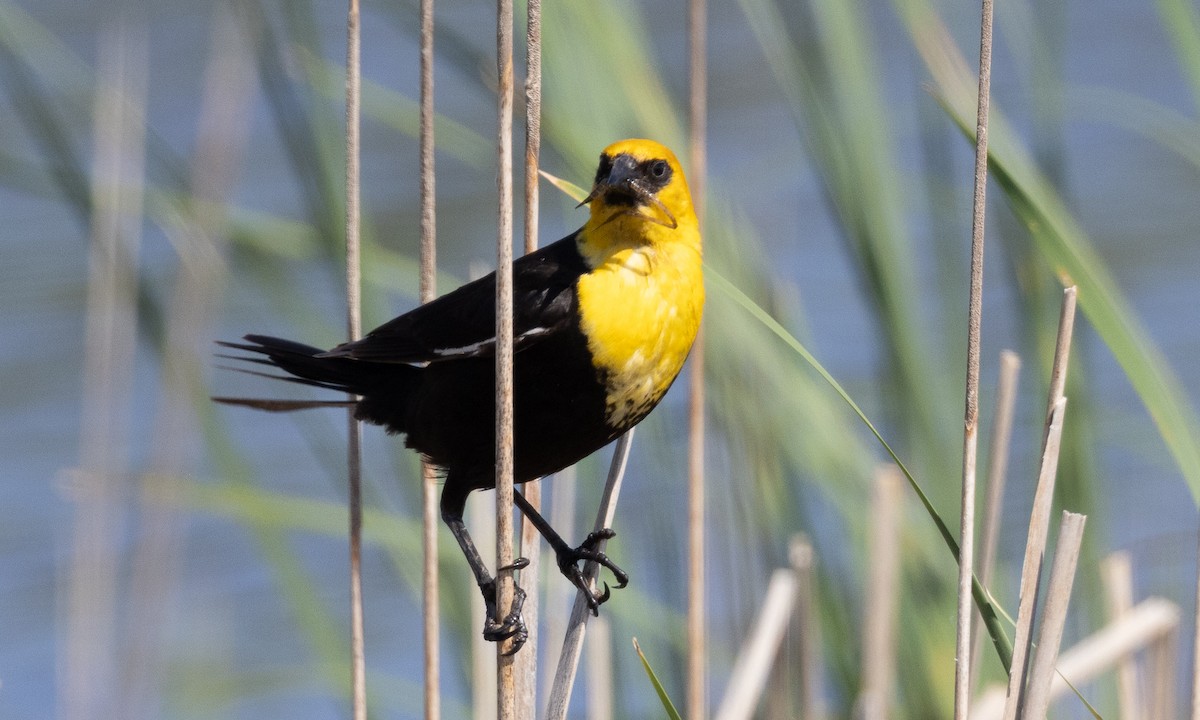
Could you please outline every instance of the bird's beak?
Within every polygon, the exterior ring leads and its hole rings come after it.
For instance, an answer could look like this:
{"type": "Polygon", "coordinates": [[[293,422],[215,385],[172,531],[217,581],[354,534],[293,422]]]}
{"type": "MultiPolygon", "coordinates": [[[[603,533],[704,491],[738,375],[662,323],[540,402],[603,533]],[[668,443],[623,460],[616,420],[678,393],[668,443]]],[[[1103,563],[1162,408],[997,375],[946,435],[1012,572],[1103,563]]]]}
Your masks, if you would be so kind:
{"type": "Polygon", "coordinates": [[[612,167],[607,177],[598,179],[591,191],[585,199],[579,203],[578,207],[588,204],[594,199],[611,191],[616,191],[637,199],[640,194],[633,182],[636,177],[637,163],[630,155],[622,154],[613,159],[612,167]]]}

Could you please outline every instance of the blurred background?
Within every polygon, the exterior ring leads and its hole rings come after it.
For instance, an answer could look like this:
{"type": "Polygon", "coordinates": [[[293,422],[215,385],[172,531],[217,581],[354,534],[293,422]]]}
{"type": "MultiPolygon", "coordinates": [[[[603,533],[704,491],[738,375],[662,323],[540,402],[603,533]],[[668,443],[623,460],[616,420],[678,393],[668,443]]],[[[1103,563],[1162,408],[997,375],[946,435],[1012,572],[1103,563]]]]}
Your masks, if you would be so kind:
{"type": "MultiPolygon", "coordinates": [[[[138,3],[0,2],[0,456],[0,717],[336,718],[348,715],[345,416],[335,411],[279,416],[212,406],[210,394],[297,397],[306,391],[219,369],[212,342],[256,331],[329,346],[343,339],[344,4],[262,0],[138,3]]],[[[1065,646],[1104,625],[1099,559],[1117,549],[1131,555],[1137,599],[1160,595],[1180,605],[1178,699],[1187,697],[1196,576],[1200,270],[1200,21],[1193,1],[1008,3],[997,6],[992,141],[1001,181],[992,183],[984,296],[982,438],[987,440],[1000,350],[1017,350],[1023,363],[994,594],[1014,614],[1062,287],[1080,284],[1058,504],[1090,516],[1065,646]]],[[[978,7],[940,1],[742,0],[710,4],[707,265],[778,319],[843,384],[925,486],[939,512],[956,529],[962,428],[972,145],[960,126],[973,127],[978,7]]],[[[863,683],[860,637],[872,477],[885,456],[853,414],[795,352],[710,281],[707,319],[710,702],[715,705],[774,568],[786,564],[789,539],[802,532],[816,548],[825,707],[833,717],[848,716],[863,683]]],[[[543,169],[583,185],[601,148],[622,136],[653,136],[687,157],[685,3],[619,1],[546,4],[543,169]]],[[[639,430],[610,553],[634,578],[603,607],[611,629],[616,717],[657,717],[662,710],[628,642],[636,635],[677,704],[683,702],[687,378],[639,430]]],[[[415,1],[387,0],[363,7],[364,325],[377,325],[416,304],[418,27],[415,1]]],[[[436,54],[439,291],[494,267],[494,7],[477,3],[439,3],[436,54]]],[[[415,457],[371,427],[365,433],[367,665],[375,715],[420,717],[419,476],[415,457]]],[[[888,704],[900,718],[949,717],[954,676],[954,562],[907,488],[901,507],[898,679],[888,704]]],[[[443,530],[443,692],[445,717],[469,717],[472,708],[471,647],[484,619],[465,564],[443,530]]],[[[608,452],[545,487],[577,534],[592,522],[608,452]]],[[[548,243],[582,225],[586,212],[543,183],[541,237],[548,243]]],[[[793,703],[799,661],[786,645],[771,693],[793,703]]],[[[1107,717],[1117,715],[1111,674],[1079,689],[1107,717]]],[[[566,581],[550,572],[544,606],[567,606],[566,581]]],[[[984,648],[983,680],[1002,676],[994,651],[984,648]]],[[[1086,717],[1082,702],[1065,699],[1059,717],[1086,717]]]]}

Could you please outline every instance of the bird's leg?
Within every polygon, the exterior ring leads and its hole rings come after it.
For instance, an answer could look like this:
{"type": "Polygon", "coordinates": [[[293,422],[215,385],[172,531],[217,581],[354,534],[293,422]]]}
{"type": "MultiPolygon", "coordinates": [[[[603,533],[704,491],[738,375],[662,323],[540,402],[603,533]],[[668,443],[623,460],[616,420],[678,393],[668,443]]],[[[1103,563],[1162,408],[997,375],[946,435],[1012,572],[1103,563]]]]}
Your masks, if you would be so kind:
{"type": "Polygon", "coordinates": [[[628,583],[629,577],[624,571],[599,550],[599,542],[615,537],[615,532],[609,527],[590,533],[578,547],[572,548],[563,539],[524,497],[523,493],[515,492],[514,502],[525,516],[531,521],[555,551],[559,568],[563,575],[585,594],[588,604],[594,615],[598,615],[599,606],[609,599],[611,593],[607,582],[603,583],[604,591],[598,594],[591,589],[588,579],[578,564],[580,560],[594,562],[612,572],[617,581],[616,589],[624,588],[628,583]]]}
{"type": "MultiPolygon", "coordinates": [[[[474,574],[485,602],[486,618],[483,633],[485,640],[497,642],[512,638],[512,646],[507,654],[516,653],[528,639],[528,631],[521,616],[521,610],[527,593],[514,582],[511,610],[502,621],[498,617],[496,580],[489,573],[466,528],[463,518],[463,514],[467,492],[459,491],[456,484],[446,483],[441,498],[441,512],[443,521],[453,534],[474,574]]],[[[498,569],[498,572],[518,570],[528,565],[528,559],[519,558],[510,565],[498,569]]]]}

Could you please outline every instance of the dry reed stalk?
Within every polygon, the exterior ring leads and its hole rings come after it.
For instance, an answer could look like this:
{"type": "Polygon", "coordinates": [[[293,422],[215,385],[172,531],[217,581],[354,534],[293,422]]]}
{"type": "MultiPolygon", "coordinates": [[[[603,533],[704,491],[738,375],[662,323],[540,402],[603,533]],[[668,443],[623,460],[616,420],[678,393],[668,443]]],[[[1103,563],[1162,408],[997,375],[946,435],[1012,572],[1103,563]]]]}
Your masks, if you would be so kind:
{"type": "Polygon", "coordinates": [[[86,720],[113,716],[117,639],[117,582],[120,572],[116,543],[123,522],[120,500],[125,491],[121,479],[128,473],[130,424],[128,401],[132,389],[136,334],[137,260],[143,210],[146,68],[146,46],[143,28],[121,22],[104,31],[100,43],[93,121],[94,160],[91,175],[91,236],[84,334],[79,466],[69,477],[68,491],[74,503],[70,563],[66,580],[64,674],[60,685],[59,714],[67,720],[86,720]]]}
{"type": "Polygon", "coordinates": [[[1050,699],[1050,686],[1056,674],[1056,665],[1068,609],[1087,516],[1063,511],[1039,631],[1038,640],[1030,668],[1028,684],[1019,717],[1033,720],[1044,718],[1048,710],[1050,699]]]}
{"type": "Polygon", "coordinates": [[[525,106],[525,140],[524,195],[525,199],[524,250],[529,253],[537,249],[539,242],[539,210],[540,204],[539,179],[542,65],[541,0],[527,0],[525,106]]]}
{"type": "Polygon", "coordinates": [[[1016,630],[1014,634],[1013,653],[1010,669],[1004,720],[1015,720],[1024,687],[1026,665],[1032,640],[1033,617],[1036,606],[1053,496],[1066,400],[1063,395],[1066,381],[1076,304],[1076,288],[1072,286],[1064,290],[1051,377],[1042,456],[1022,567],[1016,630]]]}
{"type": "Polygon", "coordinates": [[[799,717],[811,720],[818,715],[811,708],[810,698],[819,697],[820,679],[819,628],[812,628],[814,603],[813,580],[814,552],[807,538],[799,533],[790,539],[788,552],[789,564],[796,576],[797,590],[795,603],[784,641],[773,664],[760,715],[768,720],[790,720],[799,717]],[[813,656],[815,638],[817,654],[813,656]]]}
{"type": "MultiPolygon", "coordinates": [[[[436,188],[434,119],[434,29],[433,0],[420,0],[421,39],[420,44],[420,193],[421,215],[420,275],[419,284],[420,302],[427,303],[436,298],[436,188]]],[[[423,567],[422,581],[423,613],[424,720],[440,720],[440,609],[438,543],[437,536],[440,518],[436,468],[422,461],[422,521],[423,567]]]]}
{"type": "MultiPolygon", "coordinates": [[[[496,437],[496,603],[497,621],[507,617],[512,608],[515,584],[511,567],[513,560],[513,286],[511,268],[513,257],[512,125],[513,117],[513,0],[497,0],[497,166],[498,220],[496,276],[496,437]]],[[[515,689],[514,658],[511,652],[513,639],[497,643],[497,704],[499,720],[515,720],[515,689]]]]}
{"type": "MultiPolygon", "coordinates": [[[[1193,619],[1194,631],[1193,664],[1191,695],[1191,720],[1200,720],[1200,573],[1198,573],[1195,599],[1196,603],[1195,615],[1193,619]]],[[[1200,564],[1200,533],[1198,535],[1197,559],[1200,564]]]]}
{"type": "Polygon", "coordinates": [[[1141,649],[1177,630],[1180,622],[1179,608],[1169,601],[1159,598],[1148,598],[1132,608],[1129,612],[1060,655],[1058,665],[1062,677],[1056,678],[1051,690],[1052,698],[1071,691],[1064,678],[1077,685],[1088,681],[1122,661],[1131,657],[1141,649]]]}
{"type": "MultiPolygon", "coordinates": [[[[592,615],[583,591],[578,591],[576,595],[557,664],[545,716],[546,720],[565,720],[588,622],[592,615]]],[[[635,429],[631,428],[617,441],[593,530],[598,531],[612,526],[617,502],[624,476],[635,429]]],[[[598,567],[595,563],[587,562],[583,571],[589,586],[593,586],[598,572],[598,567]]],[[[607,542],[601,541],[596,548],[602,552],[607,542]]]]}
{"type": "Polygon", "coordinates": [[[824,720],[826,714],[823,690],[824,684],[822,657],[823,653],[820,622],[816,606],[816,558],[814,549],[806,537],[798,536],[793,538],[789,552],[789,558],[799,584],[795,615],[798,626],[798,651],[801,667],[801,716],[806,720],[824,720]]]}
{"type": "Polygon", "coordinates": [[[1056,338],[1055,352],[1053,361],[1046,416],[1046,426],[1049,426],[1054,406],[1058,399],[1064,396],[1067,376],[1077,300],[1077,287],[1071,286],[1064,289],[1060,312],[1060,322],[1056,338]]]}
{"type": "Polygon", "coordinates": [[[162,356],[163,392],[155,422],[151,472],[142,478],[140,528],[132,562],[132,575],[128,597],[129,616],[139,620],[128,628],[129,649],[122,671],[119,705],[126,720],[160,717],[164,643],[171,609],[177,596],[184,536],[177,508],[181,502],[174,484],[162,480],[185,475],[190,450],[199,436],[193,401],[203,387],[206,367],[201,343],[208,344],[222,278],[228,201],[247,139],[253,75],[243,70],[252,62],[241,30],[226,7],[218,7],[214,15],[190,175],[191,210],[164,228],[179,255],[179,272],[170,306],[162,356]]]}
{"type": "MultiPolygon", "coordinates": [[[[561,648],[556,641],[565,637],[572,597],[570,586],[560,583],[549,583],[546,588],[546,601],[543,605],[542,615],[546,648],[541,665],[548,668],[558,668],[561,648]]],[[[563,537],[575,537],[575,525],[576,467],[571,466],[556,474],[550,505],[550,521],[563,537]]],[[[543,683],[539,699],[540,707],[549,706],[551,683],[543,683]]]]}
{"type": "Polygon", "coordinates": [[[955,686],[954,716],[956,720],[966,720],[969,710],[971,663],[971,628],[974,615],[972,588],[974,564],[975,504],[981,323],[986,199],[988,118],[990,91],[993,5],[992,0],[982,0],[981,29],[973,200],[968,330],[963,462],[960,525],[955,686]]]}
{"type": "Polygon", "coordinates": [[[591,623],[592,636],[587,648],[586,673],[587,699],[586,720],[610,720],[614,717],[613,706],[614,689],[613,684],[613,669],[611,625],[606,616],[595,617],[591,623]]]}
{"type": "MultiPolygon", "coordinates": [[[[524,186],[524,252],[533,252],[538,247],[539,215],[538,169],[540,149],[541,85],[541,0],[528,0],[526,19],[525,139],[524,186]]],[[[529,633],[527,644],[516,658],[516,712],[518,717],[532,719],[536,714],[537,701],[536,696],[540,624],[540,533],[526,517],[521,525],[520,544],[521,554],[529,561],[521,576],[530,579],[525,588],[527,594],[523,610],[529,633]]],[[[542,480],[533,480],[524,484],[523,492],[530,505],[540,511],[542,503],[542,480]]]]}
{"type": "Polygon", "coordinates": [[[714,716],[715,720],[747,720],[753,716],[783,638],[787,631],[798,592],[798,582],[795,572],[790,568],[776,570],[771,577],[760,612],[731,670],[725,695],[714,716]]]}
{"type": "MultiPolygon", "coordinates": [[[[1130,612],[1133,606],[1133,584],[1131,558],[1128,552],[1115,552],[1104,558],[1100,566],[1100,573],[1105,592],[1106,608],[1109,624],[1117,623],[1130,612]]],[[[1116,670],[1117,676],[1117,693],[1119,716],[1123,720],[1142,720],[1142,706],[1139,695],[1136,664],[1132,657],[1125,657],[1118,662],[1116,670]]]]}
{"type": "MultiPolygon", "coordinates": [[[[493,701],[497,696],[496,654],[494,644],[484,639],[481,633],[474,632],[471,641],[471,674],[472,720],[497,720],[497,704],[493,701]]],[[[475,493],[468,496],[465,509],[467,525],[472,528],[472,534],[481,557],[496,556],[496,516],[494,504],[484,495],[475,493]]],[[[474,579],[471,575],[470,585],[474,585],[474,579]]]]}
{"type": "MultiPolygon", "coordinates": [[[[766,720],[791,720],[798,717],[794,689],[792,661],[792,652],[795,641],[797,621],[795,608],[780,648],[772,665],[761,705],[760,716],[766,720]]],[[[802,589],[798,587],[798,596],[802,589]]]]}
{"type": "Polygon", "coordinates": [[[1147,677],[1151,679],[1148,695],[1149,703],[1146,714],[1152,720],[1172,720],[1177,717],[1175,707],[1175,688],[1178,628],[1171,629],[1155,640],[1148,649],[1147,658],[1147,677]]]}
{"type": "Polygon", "coordinates": [[[885,465],[876,471],[871,503],[868,548],[869,565],[862,629],[863,684],[857,702],[858,716],[864,720],[881,720],[889,716],[895,673],[895,648],[897,601],[899,594],[899,540],[900,516],[903,506],[904,479],[896,465],[885,465]]]}
{"type": "MultiPolygon", "coordinates": [[[[707,664],[707,627],[705,567],[705,475],[704,444],[705,440],[704,333],[702,327],[693,346],[689,392],[688,437],[688,553],[686,711],[689,718],[701,720],[707,716],[705,668],[707,664]]],[[[707,0],[689,0],[687,22],[689,58],[689,151],[691,186],[696,213],[703,225],[706,187],[707,39],[707,0]]]]}
{"type": "MultiPolygon", "coordinates": [[[[358,0],[349,0],[347,16],[346,97],[346,206],[345,210],[347,318],[349,341],[361,338],[360,150],[360,16],[358,0]]],[[[365,674],[364,626],[361,568],[362,518],[361,473],[361,425],[351,408],[348,412],[348,485],[351,635],[351,679],[353,716],[355,720],[364,720],[367,716],[365,674]]]]}
{"type": "MultiPolygon", "coordinates": [[[[995,414],[989,444],[989,461],[987,473],[987,497],[985,501],[985,515],[979,559],[979,577],[984,587],[990,587],[994,568],[1009,455],[1011,446],[1011,435],[1021,359],[1013,352],[1006,350],[1001,353],[999,377],[997,386],[995,414]]],[[[976,613],[973,634],[970,688],[976,687],[985,633],[978,632],[979,617],[976,613]]]]}
{"type": "MultiPolygon", "coordinates": [[[[1147,598],[1119,620],[1110,624],[1081,641],[1070,649],[1060,654],[1057,665],[1058,671],[1051,684],[1049,698],[1053,701],[1072,692],[1068,682],[1078,686],[1090,681],[1130,656],[1177,629],[1180,621],[1180,611],[1172,602],[1159,598],[1147,598]]],[[[971,715],[972,720],[995,720],[1002,717],[1006,692],[1003,686],[995,685],[984,692],[976,702],[971,715]]]]}
{"type": "Polygon", "coordinates": [[[1059,398],[1051,413],[1051,421],[1046,433],[1044,449],[1029,527],[1022,570],[1017,620],[1007,693],[1005,720],[1014,720],[1022,703],[1032,642],[1033,623],[1040,589],[1040,577],[1043,564],[1062,432],[1066,398],[1059,398]]]}

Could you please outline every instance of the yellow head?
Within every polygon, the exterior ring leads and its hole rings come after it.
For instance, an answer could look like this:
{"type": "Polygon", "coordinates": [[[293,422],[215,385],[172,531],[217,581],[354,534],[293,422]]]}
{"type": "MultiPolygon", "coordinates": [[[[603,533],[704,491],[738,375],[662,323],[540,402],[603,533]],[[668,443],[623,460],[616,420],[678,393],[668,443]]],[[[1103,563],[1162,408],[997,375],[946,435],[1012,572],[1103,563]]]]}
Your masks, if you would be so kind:
{"type": "Polygon", "coordinates": [[[590,218],[585,228],[586,240],[597,249],[609,249],[613,246],[678,242],[699,247],[700,241],[696,219],[686,179],[677,158],[668,148],[654,141],[643,139],[628,139],[611,144],[601,153],[593,188],[584,203],[590,205],[590,218]]]}
{"type": "Polygon", "coordinates": [[[590,204],[590,218],[577,237],[577,247],[591,270],[577,279],[580,328],[587,338],[594,365],[602,372],[606,388],[606,423],[617,433],[637,423],[658,403],[679,373],[699,330],[704,302],[700,233],[685,177],[673,152],[650,140],[633,139],[617,142],[603,150],[592,191],[584,202],[590,204]]]}

